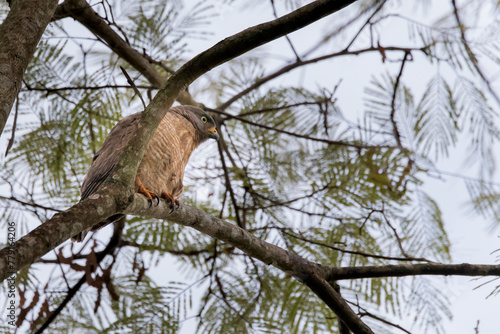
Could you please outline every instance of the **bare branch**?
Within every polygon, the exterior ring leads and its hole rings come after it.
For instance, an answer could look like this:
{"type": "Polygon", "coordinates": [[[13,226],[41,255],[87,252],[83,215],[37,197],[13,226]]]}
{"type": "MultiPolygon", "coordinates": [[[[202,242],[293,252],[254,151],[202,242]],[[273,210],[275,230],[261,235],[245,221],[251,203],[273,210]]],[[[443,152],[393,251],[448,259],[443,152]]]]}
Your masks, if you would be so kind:
{"type": "MultiPolygon", "coordinates": [[[[260,79],[250,86],[235,95],[223,103],[215,109],[223,111],[236,101],[264,84],[276,78],[297,68],[341,56],[355,56],[370,52],[380,52],[380,47],[370,47],[368,48],[360,49],[351,51],[345,50],[321,56],[307,60],[296,61],[281,68],[260,79]]],[[[384,47],[383,50],[388,51],[404,52],[405,53],[413,51],[418,51],[426,53],[427,46],[419,48],[409,48],[393,46],[388,47],[384,47]]]]}
{"type": "Polygon", "coordinates": [[[485,84],[490,93],[500,107],[500,98],[492,86],[491,83],[484,73],[479,64],[476,56],[472,50],[467,39],[465,34],[466,30],[464,25],[462,24],[457,5],[455,0],[451,0],[454,16],[461,33],[461,40],[467,54],[475,69],[477,73],[481,78],[485,84]]]}
{"type": "MultiPolygon", "coordinates": [[[[99,86],[86,86],[64,87],[56,87],[52,88],[46,87],[27,87],[20,91],[40,91],[45,92],[48,94],[61,91],[80,90],[91,90],[112,89],[116,89],[120,88],[133,89],[133,87],[126,85],[103,85],[99,86]]],[[[155,88],[152,86],[136,85],[137,88],[146,89],[150,89],[155,88]]]]}
{"type": "MultiPolygon", "coordinates": [[[[114,52],[120,57],[126,61],[139,72],[156,88],[162,87],[166,83],[166,78],[152,65],[153,61],[145,52],[142,54],[136,50],[125,40],[96,12],[92,8],[85,0],[66,0],[57,7],[57,19],[67,17],[72,17],[83,25],[93,33],[109,47],[114,52]]],[[[178,97],[179,102],[183,104],[198,105],[193,99],[189,93],[183,90],[178,97]]]]}
{"type": "Polygon", "coordinates": [[[162,219],[168,219],[168,221],[193,228],[216,239],[233,245],[251,257],[258,259],[266,264],[271,265],[289,274],[305,284],[333,310],[349,327],[355,333],[372,333],[370,329],[363,323],[359,319],[342,298],[325,279],[325,270],[329,269],[314,263],[256,237],[246,230],[218,218],[209,215],[197,208],[182,205],[172,213],[166,201],[161,200],[159,206],[148,209],[149,205],[146,198],[140,194],[135,194],[133,203],[126,209],[124,213],[139,215],[162,219]]]}
{"type": "Polygon", "coordinates": [[[451,275],[462,276],[500,276],[500,265],[491,265],[469,264],[465,263],[461,264],[451,264],[428,263],[424,264],[405,264],[378,266],[348,267],[330,268],[329,278],[333,280],[366,278],[387,277],[417,276],[422,275],[440,275],[447,276],[451,275]]]}
{"type": "Polygon", "coordinates": [[[276,128],[266,125],[257,123],[235,115],[230,114],[221,110],[208,108],[205,109],[227,116],[228,118],[232,118],[254,126],[281,133],[291,136],[304,139],[325,143],[331,145],[336,145],[356,148],[359,149],[384,148],[389,149],[393,149],[397,148],[401,149],[401,147],[392,146],[384,145],[371,145],[360,143],[349,142],[313,137],[306,135],[299,134],[285,130],[280,129],[276,128]]]}
{"type": "Polygon", "coordinates": [[[400,132],[399,132],[396,120],[395,121],[396,107],[396,101],[397,93],[402,75],[403,73],[404,67],[408,57],[410,54],[409,52],[405,52],[403,60],[402,59],[400,70],[393,87],[393,94],[391,102],[391,111],[390,116],[391,122],[393,126],[393,133],[397,143],[399,147],[402,147],[400,132]]]}
{"type": "Polygon", "coordinates": [[[58,212],[62,212],[62,210],[55,208],[49,207],[35,203],[31,202],[28,202],[24,201],[12,196],[8,197],[0,196],[0,199],[3,200],[7,200],[15,202],[21,204],[21,205],[46,210],[58,212]]]}

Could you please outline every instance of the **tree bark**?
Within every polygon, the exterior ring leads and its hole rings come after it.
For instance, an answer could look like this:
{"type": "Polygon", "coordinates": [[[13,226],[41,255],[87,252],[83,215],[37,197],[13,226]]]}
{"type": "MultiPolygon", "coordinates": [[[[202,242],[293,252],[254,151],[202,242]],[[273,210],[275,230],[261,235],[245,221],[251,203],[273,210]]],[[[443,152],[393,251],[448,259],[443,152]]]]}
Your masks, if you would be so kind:
{"type": "Polygon", "coordinates": [[[57,6],[58,0],[16,0],[11,2],[11,9],[4,21],[0,26],[0,135],[2,133],[15,100],[21,88],[22,78],[40,40],[43,33],[51,19],[57,6]]]}

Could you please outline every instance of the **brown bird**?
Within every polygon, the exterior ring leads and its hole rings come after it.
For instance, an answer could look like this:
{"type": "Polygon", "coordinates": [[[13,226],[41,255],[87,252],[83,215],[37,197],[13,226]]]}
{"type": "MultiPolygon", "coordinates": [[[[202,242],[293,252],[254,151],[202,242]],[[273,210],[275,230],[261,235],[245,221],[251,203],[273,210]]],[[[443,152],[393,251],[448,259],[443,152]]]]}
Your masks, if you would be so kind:
{"type": "MultiPolygon", "coordinates": [[[[193,151],[202,143],[210,138],[218,140],[219,136],[213,119],[200,108],[185,105],[171,108],[159,125],[146,150],[137,172],[135,180],[135,191],[146,196],[151,202],[159,197],[170,200],[171,208],[174,209],[179,203],[178,198],[183,190],[183,182],[184,170],[193,151]]],[[[140,118],[140,112],[120,120],[111,131],[101,147],[96,153],[81,188],[81,201],[96,192],[110,174],[114,171],[118,164],[120,156],[138,125],[140,118]]],[[[75,241],[81,242],[89,231],[94,231],[125,216],[117,214],[87,230],[83,231],[71,239],[75,241]]]]}

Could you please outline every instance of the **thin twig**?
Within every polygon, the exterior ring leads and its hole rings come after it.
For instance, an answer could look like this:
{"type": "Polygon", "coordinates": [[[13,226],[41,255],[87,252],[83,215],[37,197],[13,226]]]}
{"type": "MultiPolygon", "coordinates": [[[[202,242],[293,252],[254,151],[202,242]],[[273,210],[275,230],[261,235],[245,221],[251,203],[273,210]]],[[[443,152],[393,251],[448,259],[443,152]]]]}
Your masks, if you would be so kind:
{"type": "Polygon", "coordinates": [[[0,200],[8,200],[13,201],[20,204],[24,206],[30,206],[30,207],[42,209],[47,210],[58,212],[62,212],[63,210],[58,209],[45,206],[39,204],[26,202],[21,200],[17,198],[12,196],[8,197],[5,197],[0,195],[0,200]]]}
{"type": "MultiPolygon", "coordinates": [[[[216,109],[221,110],[225,110],[233,103],[257,88],[272,80],[297,68],[341,56],[349,56],[347,55],[355,56],[370,52],[381,52],[379,47],[372,46],[370,47],[351,51],[345,50],[339,51],[307,60],[298,61],[286,65],[262,78],[243,90],[233,96],[225,102],[219,105],[216,109]]],[[[428,46],[424,46],[419,48],[411,48],[391,46],[389,47],[384,47],[384,51],[409,52],[418,51],[426,53],[428,46]]]]}
{"type": "Polygon", "coordinates": [[[287,232],[283,230],[282,232],[296,239],[300,240],[316,245],[324,247],[344,253],[355,255],[380,259],[400,261],[409,261],[432,262],[424,258],[399,257],[395,257],[379,255],[358,251],[347,250],[340,248],[327,244],[311,240],[301,236],[287,232]]]}
{"type": "Polygon", "coordinates": [[[348,50],[353,44],[357,38],[361,33],[364,29],[370,22],[373,18],[382,8],[385,5],[386,1],[387,0],[383,0],[380,4],[375,10],[369,17],[355,35],[350,42],[346,47],[345,50],[348,50]]]}
{"type": "MultiPolygon", "coordinates": [[[[292,42],[288,35],[283,36],[285,37],[293,53],[295,54],[296,58],[297,61],[301,61],[301,59],[292,42]]],[[[276,8],[274,0],[270,0],[273,12],[274,17],[277,19],[278,17],[276,8]]]]}
{"type": "Polygon", "coordinates": [[[400,330],[408,334],[412,334],[410,332],[399,325],[391,322],[372,313],[367,310],[359,305],[359,302],[355,303],[348,301],[346,301],[350,304],[355,306],[360,310],[363,312],[358,312],[359,316],[362,317],[367,316],[377,320],[387,325],[391,326],[400,330]]]}
{"type": "Polygon", "coordinates": [[[224,146],[223,140],[225,140],[221,137],[218,144],[218,148],[221,161],[224,172],[226,187],[229,192],[232,203],[235,210],[235,216],[238,226],[245,228],[243,225],[241,220],[239,216],[239,210],[240,208],[236,200],[235,194],[231,184],[229,173],[229,171],[226,165],[224,154],[222,147],[223,144],[224,146]]]}
{"type": "Polygon", "coordinates": [[[462,24],[457,5],[455,0],[451,0],[453,8],[455,19],[460,30],[462,43],[476,71],[483,81],[491,94],[499,106],[500,104],[500,98],[492,87],[490,82],[483,72],[479,64],[476,56],[472,50],[466,38],[465,31],[465,26],[462,24]]]}
{"type": "Polygon", "coordinates": [[[121,65],[120,68],[125,77],[126,77],[127,81],[134,90],[134,91],[139,97],[145,109],[146,107],[147,109],[147,105],[144,100],[142,96],[142,95],[133,81],[126,71],[121,65]]]}
{"type": "Polygon", "coordinates": [[[395,82],[394,86],[392,99],[391,104],[391,111],[390,118],[393,126],[393,130],[394,136],[399,147],[402,147],[400,132],[399,132],[395,118],[396,110],[396,101],[397,93],[402,75],[403,73],[404,67],[408,57],[410,54],[409,52],[405,52],[404,57],[401,64],[400,70],[395,82]]]}
{"type": "Polygon", "coordinates": [[[351,147],[359,149],[368,149],[379,148],[394,149],[396,148],[401,149],[405,149],[397,146],[383,145],[375,145],[359,144],[341,141],[327,139],[315,137],[312,137],[307,135],[303,135],[280,129],[250,121],[241,117],[234,115],[228,113],[217,109],[206,108],[206,109],[229,117],[243,122],[248,124],[281,133],[291,136],[310,140],[314,141],[321,142],[332,145],[337,145],[342,146],[351,147]]]}
{"type": "Polygon", "coordinates": [[[16,99],[16,101],[15,113],[14,117],[12,130],[11,137],[9,140],[8,144],[6,149],[5,156],[6,157],[9,151],[13,145],[14,144],[16,127],[17,127],[17,123],[19,108],[19,93],[16,99]]]}
{"type": "MultiPolygon", "coordinates": [[[[90,90],[113,89],[124,88],[128,89],[133,88],[128,85],[102,85],[98,86],[93,86],[61,87],[56,87],[52,88],[44,87],[25,87],[27,88],[20,91],[42,91],[48,94],[55,92],[61,91],[82,90],[90,90]]],[[[146,89],[150,89],[155,88],[152,86],[140,85],[136,88],[146,89]]]]}

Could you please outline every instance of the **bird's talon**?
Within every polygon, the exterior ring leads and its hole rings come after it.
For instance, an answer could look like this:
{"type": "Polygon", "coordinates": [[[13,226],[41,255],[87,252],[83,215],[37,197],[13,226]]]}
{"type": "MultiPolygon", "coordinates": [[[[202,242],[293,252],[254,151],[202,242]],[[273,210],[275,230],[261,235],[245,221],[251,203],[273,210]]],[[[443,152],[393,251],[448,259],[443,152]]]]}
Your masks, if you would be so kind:
{"type": "Polygon", "coordinates": [[[179,201],[172,195],[165,192],[162,192],[160,197],[166,200],[169,200],[170,204],[169,206],[171,210],[170,209],[170,213],[171,213],[176,209],[179,207],[179,201]]]}

